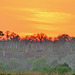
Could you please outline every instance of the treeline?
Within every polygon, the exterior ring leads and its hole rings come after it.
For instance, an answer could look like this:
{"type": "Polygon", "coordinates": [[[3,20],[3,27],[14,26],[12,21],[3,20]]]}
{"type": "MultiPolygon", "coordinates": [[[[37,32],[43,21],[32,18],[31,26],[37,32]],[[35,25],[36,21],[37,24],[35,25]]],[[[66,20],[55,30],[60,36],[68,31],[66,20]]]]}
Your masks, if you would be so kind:
{"type": "MultiPolygon", "coordinates": [[[[21,56],[25,58],[34,57],[38,58],[42,57],[46,57],[47,59],[49,58],[51,62],[51,66],[61,63],[61,61],[66,62],[72,67],[70,68],[73,68],[73,64],[75,64],[75,59],[71,57],[73,56],[74,58],[75,52],[75,37],[70,37],[69,35],[65,34],[59,35],[58,37],[54,38],[54,41],[52,37],[48,37],[48,36],[42,33],[38,34],[30,35],[31,36],[27,35],[23,38],[22,38],[17,34],[16,33],[7,31],[8,32],[4,33],[1,31],[0,32],[0,40],[1,38],[0,43],[0,56],[1,58],[6,57],[7,57],[7,60],[9,56],[11,58],[16,57],[14,58],[19,57],[19,58],[21,61],[20,56],[21,56]],[[71,59],[73,60],[71,61],[67,61],[69,60],[71,59]],[[72,56],[70,56],[71,54],[72,56]]],[[[23,58],[22,62],[24,60],[23,58]]],[[[6,60],[5,61],[6,63],[6,60]]]]}
{"type": "Polygon", "coordinates": [[[27,52],[33,50],[48,50],[56,52],[57,54],[62,56],[63,55],[64,56],[66,52],[70,52],[75,51],[75,37],[70,37],[69,35],[65,34],[59,35],[58,37],[54,38],[54,41],[52,37],[48,37],[48,36],[42,33],[38,34],[30,35],[31,36],[27,35],[23,38],[22,38],[17,34],[16,33],[7,31],[8,32],[4,33],[1,31],[0,32],[0,40],[1,38],[0,43],[0,50],[12,49],[17,50],[23,50],[27,52]]]}
{"type": "Polygon", "coordinates": [[[23,62],[26,64],[23,64],[16,59],[17,58],[12,58],[9,60],[7,66],[5,63],[1,62],[0,63],[0,71],[2,71],[2,70],[7,72],[10,71],[23,72],[28,72],[29,71],[34,72],[32,71],[37,72],[43,72],[46,73],[44,72],[49,73],[48,75],[51,73],[57,73],[62,74],[70,72],[72,72],[72,71],[71,67],[67,64],[66,63],[53,66],[52,68],[50,64],[49,65],[47,59],[43,57],[39,58],[32,57],[34,58],[28,58],[23,62]]]}
{"type": "Polygon", "coordinates": [[[1,31],[0,32],[0,38],[2,38],[0,41],[0,50],[3,50],[3,56],[5,56],[5,50],[19,50],[27,52],[34,51],[46,50],[45,51],[47,50],[53,52],[55,52],[58,56],[59,61],[64,55],[65,57],[67,53],[75,52],[75,37],[70,37],[69,35],[65,34],[59,35],[58,37],[54,38],[54,39],[53,41],[52,37],[48,37],[48,36],[42,33],[38,34],[36,34],[28,36],[28,35],[23,38],[19,38],[21,37],[17,34],[13,32],[11,34],[8,30],[5,34],[1,31]],[[6,36],[3,38],[1,37],[6,36]]]}
{"type": "Polygon", "coordinates": [[[36,41],[40,42],[47,41],[63,41],[63,42],[67,41],[71,41],[75,40],[75,37],[71,37],[67,34],[65,34],[57,35],[59,36],[54,38],[54,39],[51,37],[49,37],[43,33],[35,34],[31,35],[27,35],[23,38],[22,38],[17,34],[13,32],[8,31],[7,30],[4,34],[3,31],[0,31],[0,40],[3,41],[11,41],[9,40],[14,41],[36,41]]]}

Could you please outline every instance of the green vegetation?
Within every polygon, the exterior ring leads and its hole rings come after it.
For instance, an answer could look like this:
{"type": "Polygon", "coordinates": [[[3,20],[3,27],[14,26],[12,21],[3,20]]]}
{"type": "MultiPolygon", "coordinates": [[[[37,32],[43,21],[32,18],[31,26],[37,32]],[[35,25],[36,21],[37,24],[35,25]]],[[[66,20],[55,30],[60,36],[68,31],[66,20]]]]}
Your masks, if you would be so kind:
{"type": "Polygon", "coordinates": [[[68,64],[67,63],[61,64],[59,64],[55,66],[51,67],[51,66],[47,64],[47,59],[43,57],[39,58],[38,58],[32,57],[34,58],[27,58],[25,62],[27,62],[25,64],[27,65],[25,67],[28,69],[21,68],[21,64],[22,65],[16,58],[11,58],[8,63],[8,65],[6,65],[2,62],[0,62],[0,71],[4,71],[5,72],[10,71],[23,72],[29,72],[27,71],[32,72],[30,71],[37,72],[41,72],[54,73],[63,73],[61,74],[67,73],[72,71],[68,64]]]}
{"type": "Polygon", "coordinates": [[[52,72],[58,73],[56,72],[61,73],[70,72],[70,69],[68,67],[56,66],[53,68],[52,67],[52,72]]]}
{"type": "Polygon", "coordinates": [[[63,64],[59,65],[58,65],[54,67],[47,66],[49,67],[37,67],[32,70],[34,71],[43,72],[47,72],[52,73],[50,72],[58,73],[62,73],[60,74],[71,72],[71,68],[68,66],[66,66],[63,64]],[[63,65],[65,66],[62,66],[63,65]]]}
{"type": "Polygon", "coordinates": [[[75,75],[75,73],[70,74],[73,75],[75,75]]]}
{"type": "Polygon", "coordinates": [[[19,70],[21,66],[21,63],[15,58],[11,58],[8,63],[9,66],[11,70],[19,70]]]}
{"type": "Polygon", "coordinates": [[[0,62],[0,71],[8,71],[10,69],[8,65],[6,65],[2,62],[0,62]]]}
{"type": "Polygon", "coordinates": [[[33,71],[44,72],[50,72],[51,71],[51,67],[49,66],[47,67],[39,67],[33,68],[33,71]]]}
{"type": "Polygon", "coordinates": [[[42,67],[47,66],[47,62],[46,58],[42,57],[41,58],[37,58],[33,57],[34,58],[30,58],[26,59],[26,62],[27,68],[31,66],[31,70],[33,68],[39,67],[42,67]]]}

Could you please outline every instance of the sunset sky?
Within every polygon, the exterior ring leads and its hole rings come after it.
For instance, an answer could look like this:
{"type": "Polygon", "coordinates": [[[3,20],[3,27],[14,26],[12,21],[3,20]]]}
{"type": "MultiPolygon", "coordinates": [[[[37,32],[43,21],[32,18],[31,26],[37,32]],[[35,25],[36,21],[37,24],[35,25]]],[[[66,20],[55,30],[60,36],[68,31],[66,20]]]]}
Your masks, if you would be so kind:
{"type": "Polygon", "coordinates": [[[12,32],[14,32],[20,34],[22,36],[24,36],[26,34],[41,33],[44,33],[50,36],[55,37],[60,34],[66,33],[67,34],[71,36],[75,36],[75,0],[0,0],[0,30],[4,31],[4,32],[8,30],[12,32]]]}

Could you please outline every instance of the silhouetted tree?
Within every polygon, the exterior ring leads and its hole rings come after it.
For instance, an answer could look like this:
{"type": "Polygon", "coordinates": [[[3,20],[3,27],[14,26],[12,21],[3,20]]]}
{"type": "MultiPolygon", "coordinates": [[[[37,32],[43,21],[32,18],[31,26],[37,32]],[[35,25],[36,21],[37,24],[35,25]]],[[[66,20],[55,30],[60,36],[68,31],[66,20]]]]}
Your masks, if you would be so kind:
{"type": "MultiPolygon", "coordinates": [[[[4,36],[4,34],[1,30],[0,32],[0,36],[4,36]]],[[[5,56],[5,50],[3,48],[3,56],[5,56]]],[[[3,42],[3,46],[4,48],[4,44],[3,42]]]]}
{"type": "Polygon", "coordinates": [[[10,34],[10,40],[15,41],[19,41],[20,39],[19,35],[13,32],[10,34]]]}
{"type": "Polygon", "coordinates": [[[10,34],[9,35],[10,31],[6,31],[6,39],[9,40],[10,34]]]}
{"type": "Polygon", "coordinates": [[[3,31],[0,31],[0,37],[1,39],[3,35],[4,37],[4,35],[3,31]]]}
{"type": "Polygon", "coordinates": [[[66,34],[63,34],[59,35],[56,39],[55,37],[55,41],[62,41],[60,42],[70,41],[71,39],[72,38],[68,35],[66,34]]]}
{"type": "Polygon", "coordinates": [[[4,36],[4,34],[1,30],[0,32],[0,36],[4,36]]]}
{"type": "Polygon", "coordinates": [[[71,42],[70,44],[71,40],[71,37],[70,36],[66,34],[61,34],[63,35],[59,35],[59,36],[55,38],[53,45],[53,51],[57,53],[58,57],[58,63],[61,59],[61,58],[66,56],[67,54],[68,53],[69,53],[72,48],[71,47],[71,42]]]}
{"type": "Polygon", "coordinates": [[[41,34],[37,34],[36,38],[41,42],[43,41],[47,41],[48,39],[47,35],[43,34],[45,33],[39,33],[41,34]]]}
{"type": "Polygon", "coordinates": [[[26,37],[21,40],[28,41],[39,41],[39,42],[51,40],[51,38],[48,38],[47,35],[46,35],[42,33],[38,34],[30,35],[24,36],[26,37]]]}

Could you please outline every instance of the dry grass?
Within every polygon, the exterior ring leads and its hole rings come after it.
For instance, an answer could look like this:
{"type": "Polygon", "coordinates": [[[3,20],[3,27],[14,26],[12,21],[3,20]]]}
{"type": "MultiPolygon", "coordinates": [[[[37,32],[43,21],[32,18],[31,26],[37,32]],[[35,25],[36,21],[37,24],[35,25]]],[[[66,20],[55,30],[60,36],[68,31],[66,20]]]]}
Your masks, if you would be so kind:
{"type": "Polygon", "coordinates": [[[59,73],[52,73],[48,74],[50,73],[38,72],[19,72],[21,73],[17,72],[0,72],[0,75],[71,75],[71,73],[57,74],[59,73]]]}

